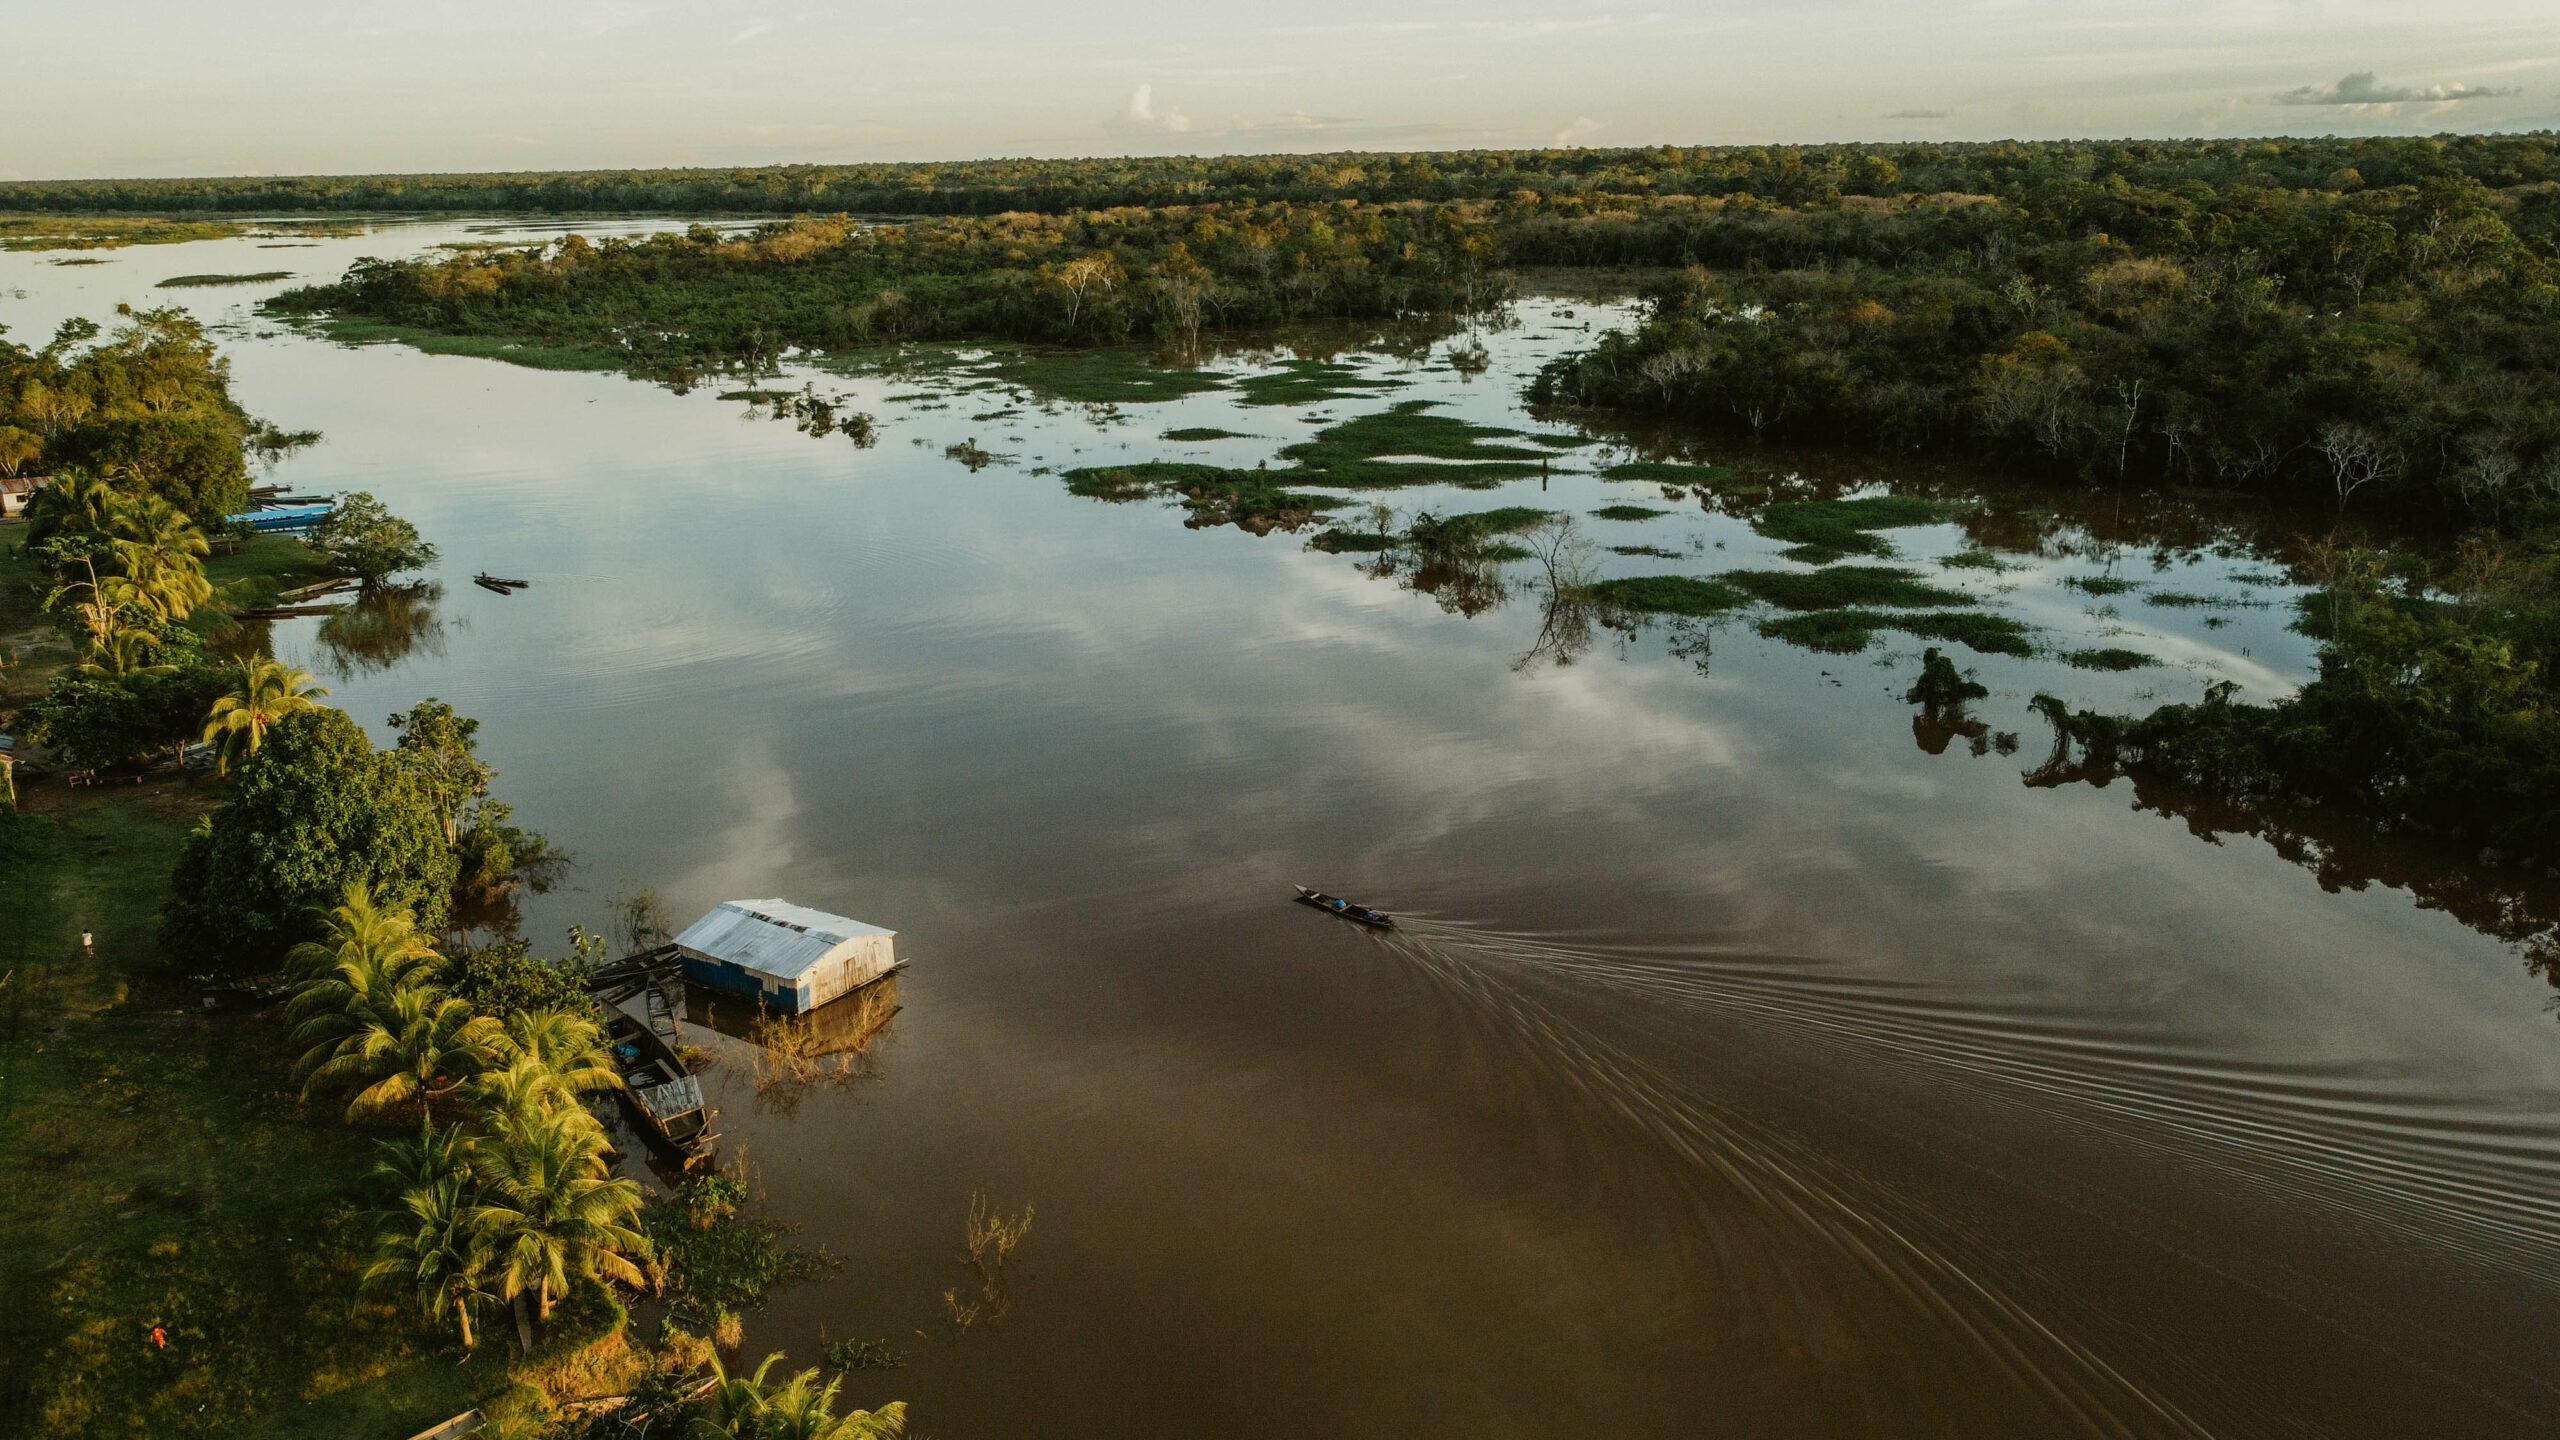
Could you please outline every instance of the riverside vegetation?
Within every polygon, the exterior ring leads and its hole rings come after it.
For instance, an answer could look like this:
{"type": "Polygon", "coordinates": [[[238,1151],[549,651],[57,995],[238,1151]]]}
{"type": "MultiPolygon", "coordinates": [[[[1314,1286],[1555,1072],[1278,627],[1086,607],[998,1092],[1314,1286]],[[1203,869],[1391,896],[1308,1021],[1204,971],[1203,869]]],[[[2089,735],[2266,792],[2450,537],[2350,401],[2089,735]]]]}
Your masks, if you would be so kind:
{"type": "Polygon", "coordinates": [[[895,1436],[902,1409],[835,1414],[836,1389],[809,1371],[782,1382],[724,1375],[705,1338],[672,1326],[653,1346],[633,1345],[617,1288],[665,1292],[704,1332],[733,1337],[737,1311],[816,1265],[748,1210],[741,1181],[709,1176],[654,1202],[608,1169],[608,1140],[588,1104],[618,1084],[581,968],[601,947],[574,932],[570,963],[535,961],[521,940],[457,943],[512,890],[542,886],[566,859],[493,796],[474,721],[431,698],[388,720],[398,743],[378,750],[311,675],[251,651],[225,652],[238,607],[315,572],[376,586],[435,557],[413,528],[366,495],[345,496],[308,542],[255,538],[256,564],[218,586],[211,540],[187,508],[240,486],[259,428],[229,403],[226,371],[183,316],[152,312],[85,354],[62,353],[95,332],[68,325],[54,350],[18,360],[17,412],[61,421],[44,441],[93,460],[133,415],[178,417],[201,443],[124,449],[99,468],[69,463],[39,496],[10,559],[63,643],[33,657],[46,683],[18,712],[19,728],[73,776],[183,770],[193,741],[228,780],[79,801],[59,787],[0,792],[0,857],[14,869],[13,950],[0,982],[0,1212],[11,1234],[0,1411],[13,1430],[75,1437],[223,1433],[251,1423],[311,1434],[406,1430],[477,1402],[529,1433],[584,1436],[609,1423],[697,1418],[708,1434],[895,1436]],[[201,983],[277,974],[293,987],[281,1018],[189,1019],[201,983]],[[489,1316],[512,1304],[541,1338],[517,1358],[444,1366],[430,1355],[440,1325],[472,1361],[489,1316]],[[315,1113],[405,1133],[364,1147],[313,1123],[315,1113]],[[75,929],[102,937],[103,964],[74,950],[75,929]],[[610,1407],[568,1403],[611,1391],[610,1407]]]}
{"type": "MultiPolygon", "coordinates": [[[[1473,310],[1510,294],[1516,267],[1614,267],[1653,275],[1642,320],[1546,367],[1530,398],[1564,419],[1678,420],[1745,434],[1965,455],[2079,484],[2201,487],[2318,501],[2348,523],[2382,515],[2475,539],[2358,553],[2348,533],[2316,576],[2323,674],[2298,700],[2258,708],[2216,698],[2074,733],[2229,797],[2322,800],[2509,856],[2560,857],[2551,558],[2560,512],[2560,137],[1865,146],[989,164],[414,182],[402,204],[510,196],[569,209],[646,193],[650,204],[957,212],[898,224],[801,218],[753,228],[361,264],[338,284],[288,293],[279,308],[588,354],[644,374],[768,365],[786,349],[833,350],[894,338],[1196,342],[1200,332],[1292,317],[1473,310]]],[[[1177,493],[1207,522],[1287,527],[1339,504],[1309,487],[1393,483],[1392,471],[1341,445],[1366,425],[1416,430],[1415,415],[1391,410],[1281,451],[1289,469],[1243,472],[1169,463],[1072,471],[1084,494],[1177,493]]],[[[2024,641],[1866,576],[1873,598],[1806,606],[1761,628],[1822,649],[1856,650],[1880,627],[2015,653],[2024,641]]],[[[381,198],[382,184],[363,181],[55,187],[23,191],[23,203],[73,208],[156,196],[169,209],[381,198]]],[[[1718,582],[1792,609],[1796,591],[1856,589],[1850,576],[1718,582]]],[[[1796,553],[1812,565],[1860,552],[1836,515],[1796,553]]],[[[1706,602],[1667,578],[1648,589],[1617,581],[1613,598],[1706,602]]],[[[1479,456],[1489,477],[1535,453],[1507,439],[1479,456]]],[[[2095,649],[2074,663],[2101,669],[2133,662],[2095,649]]]]}

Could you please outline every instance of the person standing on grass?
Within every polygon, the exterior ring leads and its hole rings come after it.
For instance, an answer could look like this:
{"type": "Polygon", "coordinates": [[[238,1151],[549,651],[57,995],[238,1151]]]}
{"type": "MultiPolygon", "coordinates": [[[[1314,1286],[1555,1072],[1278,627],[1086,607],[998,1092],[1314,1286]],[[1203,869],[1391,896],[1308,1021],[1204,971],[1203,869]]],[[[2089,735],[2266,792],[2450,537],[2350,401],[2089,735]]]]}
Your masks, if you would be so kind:
{"type": "Polygon", "coordinates": [[[92,933],[85,928],[81,933],[80,941],[84,956],[94,957],[94,938],[92,933]]]}

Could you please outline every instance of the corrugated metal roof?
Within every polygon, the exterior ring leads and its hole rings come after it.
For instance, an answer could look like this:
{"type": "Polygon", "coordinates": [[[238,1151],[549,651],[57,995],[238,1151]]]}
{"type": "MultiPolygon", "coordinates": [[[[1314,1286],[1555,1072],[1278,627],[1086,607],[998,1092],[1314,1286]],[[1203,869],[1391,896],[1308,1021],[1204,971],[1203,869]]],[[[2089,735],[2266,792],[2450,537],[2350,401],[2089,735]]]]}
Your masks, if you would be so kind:
{"type": "Polygon", "coordinates": [[[680,947],[714,959],[728,961],[771,976],[796,980],[846,941],[859,937],[894,935],[893,931],[777,899],[723,901],[676,938],[680,947]]]}

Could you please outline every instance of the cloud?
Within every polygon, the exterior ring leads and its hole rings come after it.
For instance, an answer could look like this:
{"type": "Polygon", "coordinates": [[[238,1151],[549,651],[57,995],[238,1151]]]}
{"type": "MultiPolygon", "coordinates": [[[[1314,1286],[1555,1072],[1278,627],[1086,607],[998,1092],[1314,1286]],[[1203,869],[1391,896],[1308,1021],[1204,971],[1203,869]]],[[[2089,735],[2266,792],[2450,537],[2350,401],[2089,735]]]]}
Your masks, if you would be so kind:
{"type": "Polygon", "coordinates": [[[1603,128],[1601,123],[1586,115],[1576,117],[1573,121],[1555,133],[1551,143],[1555,148],[1574,147],[1603,128]]]}
{"type": "Polygon", "coordinates": [[[1906,120],[1929,119],[1945,119],[1952,115],[1952,111],[1941,109],[1910,108],[1887,113],[1880,118],[1906,120]]]}
{"type": "Polygon", "coordinates": [[[1151,83],[1142,83],[1134,91],[1126,108],[1126,120],[1142,128],[1162,130],[1171,133],[1185,133],[1191,129],[1191,121],[1187,114],[1169,105],[1160,110],[1154,105],[1151,83]]]}
{"type": "Polygon", "coordinates": [[[2273,103],[2291,106],[2344,106],[2389,105],[2413,102],[2449,103],[2472,99],[2515,94],[2515,90],[2456,84],[2420,88],[2379,85],[2375,72],[2356,72],[2327,87],[2305,86],[2273,96],[2273,103]]]}

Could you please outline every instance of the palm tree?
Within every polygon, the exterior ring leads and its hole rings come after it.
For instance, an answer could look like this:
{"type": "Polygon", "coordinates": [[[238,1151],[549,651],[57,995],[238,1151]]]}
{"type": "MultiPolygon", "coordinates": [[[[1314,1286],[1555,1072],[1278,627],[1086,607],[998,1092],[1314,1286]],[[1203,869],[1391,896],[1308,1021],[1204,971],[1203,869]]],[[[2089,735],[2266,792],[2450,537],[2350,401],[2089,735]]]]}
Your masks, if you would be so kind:
{"type": "Polygon", "coordinates": [[[604,1156],[609,1144],[593,1118],[580,1111],[531,1119],[513,1132],[486,1141],[475,1156],[475,1171],[485,1183],[490,1198],[479,1212],[492,1231],[500,1261],[501,1292],[509,1299],[530,1289],[537,1294],[539,1315],[546,1320],[557,1297],[574,1278],[607,1277],[638,1288],[646,1278],[629,1257],[648,1253],[648,1239],[631,1225],[642,1199],[638,1185],[626,1178],[608,1178],[604,1156]]]}
{"type": "MultiPolygon", "coordinates": [[[[498,1067],[484,1071],[471,1084],[470,1097],[475,1108],[483,1116],[494,1136],[513,1138],[550,1123],[595,1123],[554,1071],[536,1059],[519,1056],[498,1067]]],[[[493,1048],[505,1044],[502,1036],[493,1041],[493,1048]]]]}
{"type": "Polygon", "coordinates": [[[185,513],[159,497],[145,495],[127,501],[114,509],[107,526],[115,556],[138,604],[163,620],[181,620],[212,597],[212,588],[204,574],[202,560],[209,552],[208,540],[185,513]]]}
{"type": "Polygon", "coordinates": [[[502,1056],[540,1066],[563,1096],[574,1097],[622,1087],[622,1081],[611,1064],[601,1026],[587,1014],[568,1006],[553,1006],[513,1013],[507,1018],[504,1034],[498,1042],[502,1056]]]}
{"type": "Polygon", "coordinates": [[[114,514],[124,502],[124,494],[106,477],[81,469],[67,469],[50,485],[39,491],[29,503],[27,545],[39,545],[60,535],[103,535],[109,530],[114,514]]]}
{"type": "Polygon", "coordinates": [[[751,1376],[731,1377],[716,1352],[712,1358],[713,1384],[708,1396],[714,1414],[696,1419],[693,1432],[704,1440],[758,1440],[767,1408],[766,1375],[784,1356],[778,1351],[766,1357],[751,1376]]]}
{"type": "Polygon", "coordinates": [[[368,881],[350,881],[342,893],[342,903],[330,910],[322,922],[322,939],[300,943],[287,953],[288,967],[321,983],[350,967],[368,974],[377,972],[395,981],[427,973],[430,963],[441,960],[431,940],[416,928],[412,912],[404,908],[382,906],[373,901],[368,881]]]}
{"type": "Polygon", "coordinates": [[[894,1401],[875,1411],[854,1411],[839,1418],[832,1411],[842,1380],[830,1381],[822,1388],[816,1384],[819,1372],[814,1368],[797,1374],[781,1389],[764,1394],[756,1440],[899,1440],[904,1431],[905,1405],[894,1401]]]}
{"type": "Polygon", "coordinates": [[[318,699],[331,693],[309,671],[271,659],[261,659],[243,664],[241,689],[215,700],[202,735],[208,741],[219,739],[225,747],[221,765],[226,772],[231,748],[236,743],[244,745],[246,753],[255,755],[267,729],[290,714],[316,706],[318,699]]]}
{"type": "Polygon", "coordinates": [[[404,1190],[397,1208],[383,1217],[375,1257],[363,1273],[362,1282],[368,1289],[399,1285],[411,1290],[423,1314],[432,1320],[450,1309],[466,1351],[475,1344],[471,1322],[472,1304],[496,1298],[490,1289],[493,1256],[470,1177],[466,1171],[455,1171],[404,1190]]]}
{"type": "Polygon", "coordinates": [[[83,677],[118,678],[146,674],[172,673],[176,667],[153,662],[152,656],[163,644],[157,636],[142,630],[117,630],[95,639],[88,659],[74,669],[83,677]]]}
{"type": "Polygon", "coordinates": [[[394,1139],[379,1142],[377,1148],[381,1155],[374,1168],[374,1176],[388,1182],[391,1189],[403,1193],[437,1184],[456,1175],[468,1175],[473,1139],[465,1126],[459,1122],[439,1129],[431,1118],[422,1119],[418,1140],[394,1139]]]}
{"type": "Polygon", "coordinates": [[[425,983],[405,984],[394,981],[387,993],[370,991],[347,1009],[316,1014],[296,1029],[293,1039],[314,1043],[296,1069],[305,1077],[304,1098],[319,1091],[361,1085],[345,1110],[349,1121],[360,1121],[401,1107],[427,1110],[484,1068],[497,1026],[463,1000],[443,994],[425,983]]]}

